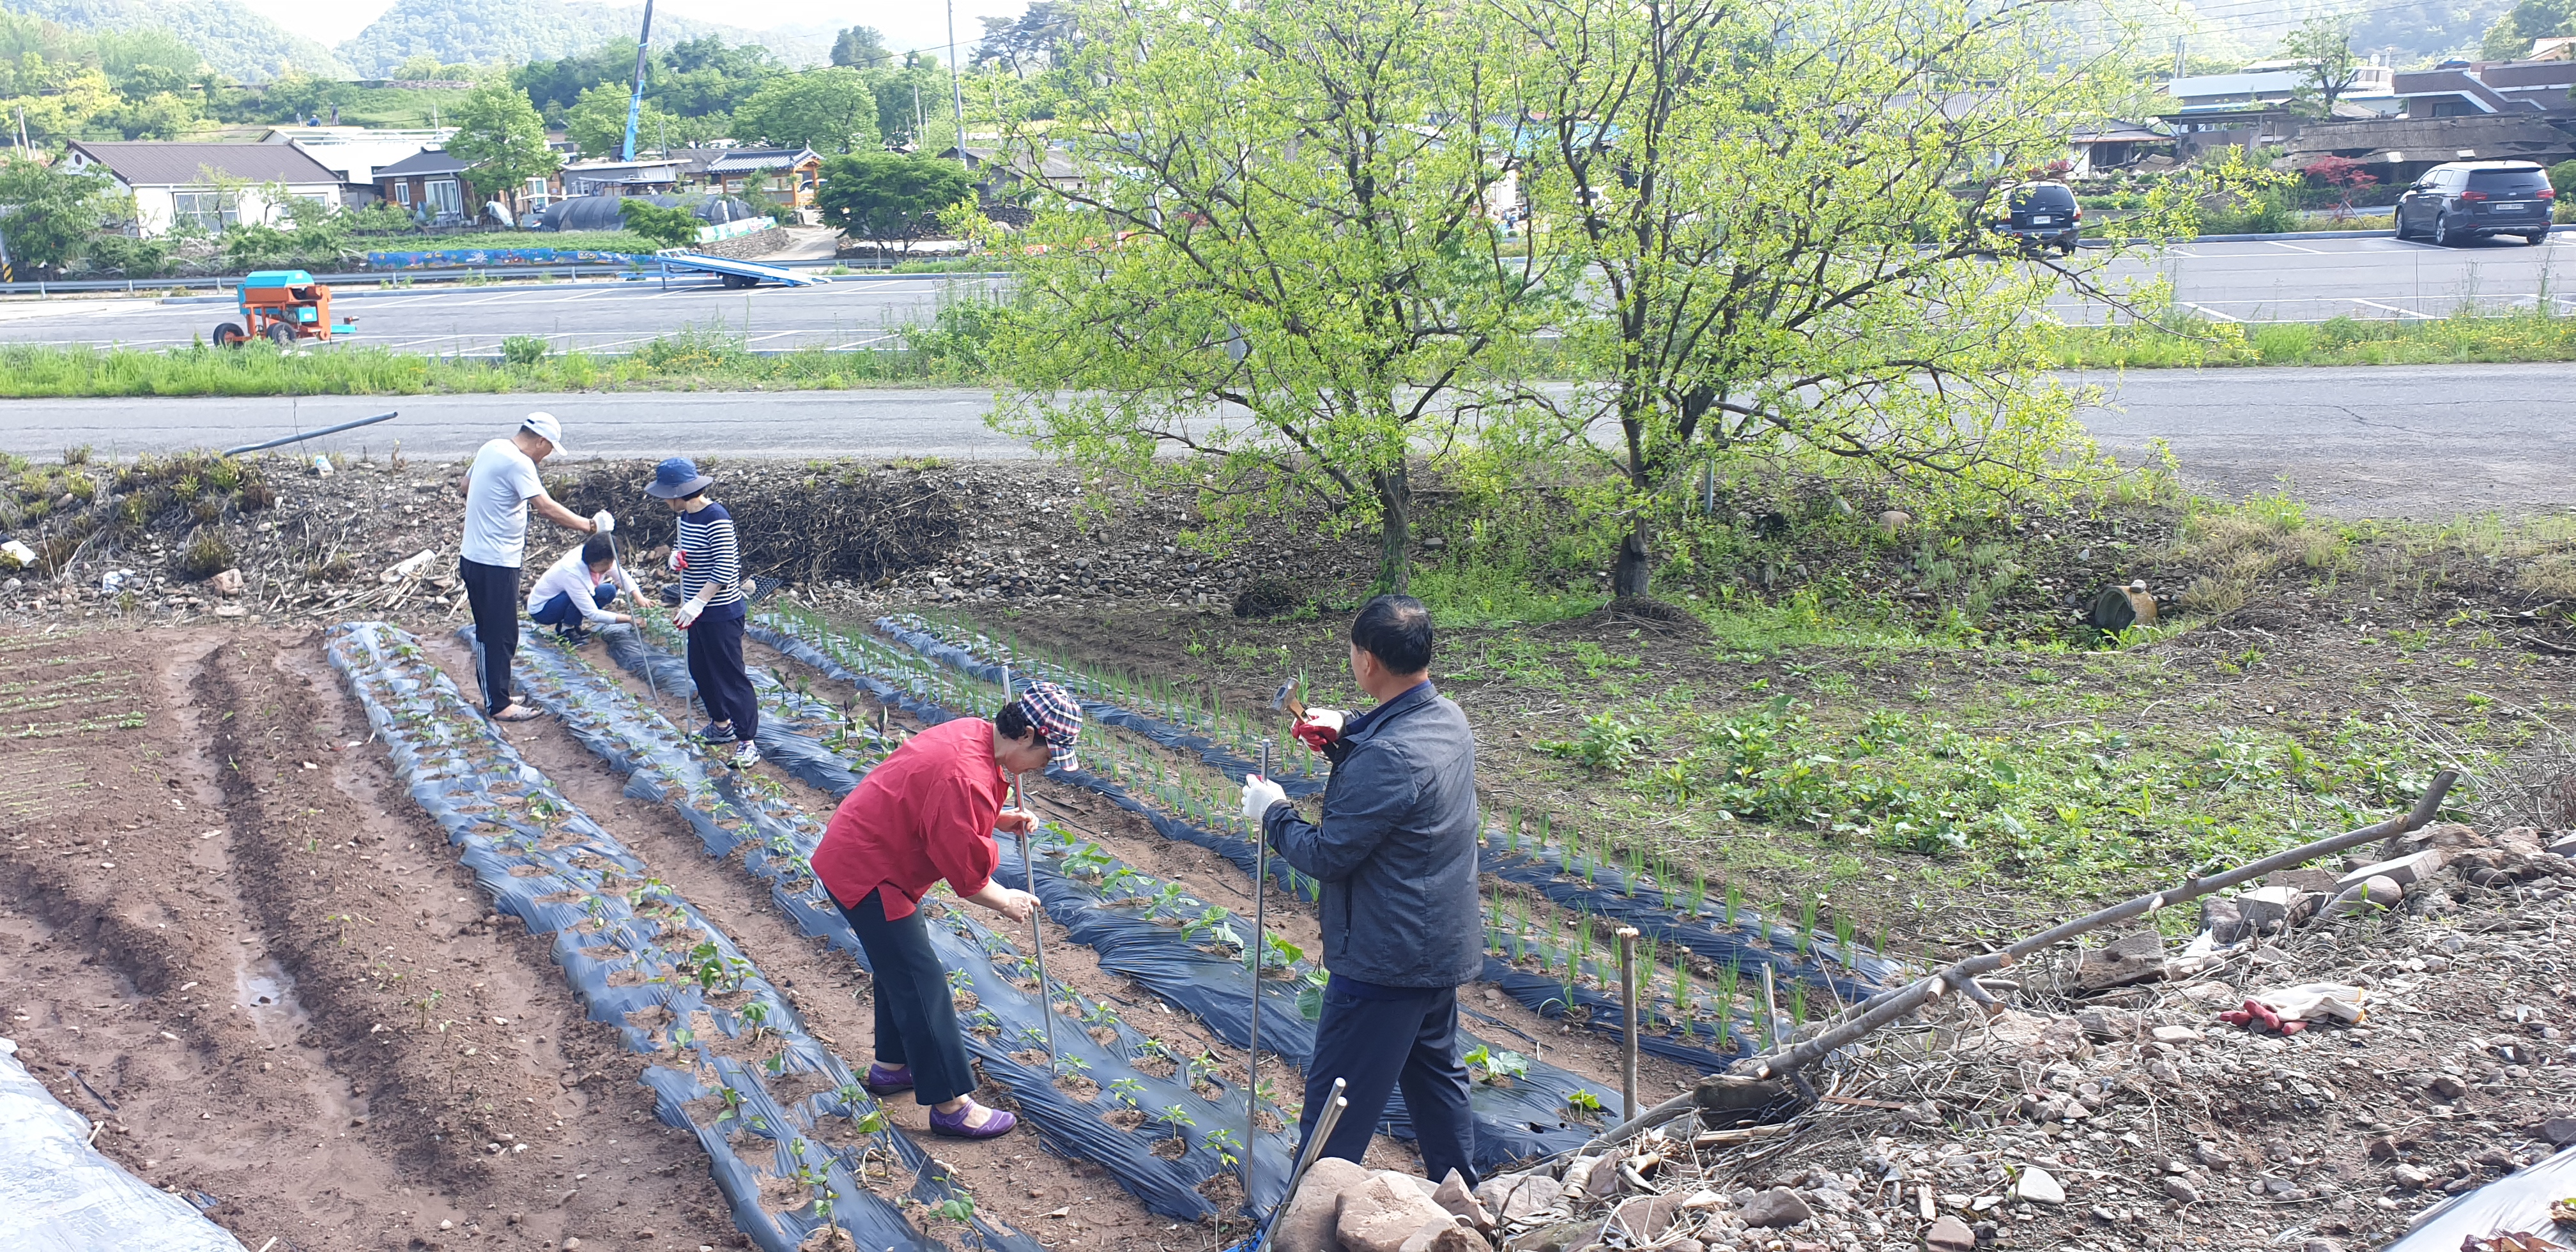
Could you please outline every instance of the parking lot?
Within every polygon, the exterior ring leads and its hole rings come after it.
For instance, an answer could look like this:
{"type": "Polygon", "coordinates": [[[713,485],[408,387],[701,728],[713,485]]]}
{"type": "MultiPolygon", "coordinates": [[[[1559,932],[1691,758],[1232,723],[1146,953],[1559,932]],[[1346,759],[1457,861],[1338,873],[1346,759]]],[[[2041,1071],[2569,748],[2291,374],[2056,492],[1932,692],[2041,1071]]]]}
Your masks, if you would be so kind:
{"type": "MultiPolygon", "coordinates": [[[[2484,240],[2449,248],[2376,234],[2347,239],[2196,242],[2167,250],[2152,262],[2120,262],[2111,267],[2115,278],[2131,280],[2160,275],[2170,280],[2178,307],[2220,322],[2310,322],[2342,317],[2369,320],[2434,319],[2468,309],[2485,312],[2535,308],[2544,303],[2560,313],[2576,307],[2576,302],[2555,279],[2555,265],[2576,263],[2576,234],[2559,233],[2537,248],[2518,239],[2484,240]]],[[[2119,315],[2104,305],[2070,297],[2052,303],[2054,314],[2071,323],[2092,323],[2119,315]]]]}

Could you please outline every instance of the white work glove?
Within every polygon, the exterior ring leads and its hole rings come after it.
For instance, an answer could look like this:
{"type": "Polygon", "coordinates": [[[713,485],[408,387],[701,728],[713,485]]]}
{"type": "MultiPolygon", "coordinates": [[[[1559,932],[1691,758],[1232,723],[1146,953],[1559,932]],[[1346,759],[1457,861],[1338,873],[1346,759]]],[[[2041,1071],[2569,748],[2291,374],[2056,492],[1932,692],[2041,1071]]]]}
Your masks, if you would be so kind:
{"type": "Polygon", "coordinates": [[[672,618],[674,626],[681,629],[688,629],[705,608],[705,601],[697,599],[684,602],[674,610],[672,618]]]}
{"type": "Polygon", "coordinates": [[[610,511],[603,510],[594,514],[591,519],[597,534],[609,534],[614,532],[615,519],[610,511]]]}
{"type": "Polygon", "coordinates": [[[1248,820],[1259,824],[1272,806],[1285,801],[1284,790],[1275,782],[1256,774],[1248,774],[1242,790],[1242,814],[1248,820]]]}
{"type": "Polygon", "coordinates": [[[686,556],[684,551],[676,546],[671,549],[667,559],[668,569],[674,572],[683,571],[686,567],[686,556]]]}

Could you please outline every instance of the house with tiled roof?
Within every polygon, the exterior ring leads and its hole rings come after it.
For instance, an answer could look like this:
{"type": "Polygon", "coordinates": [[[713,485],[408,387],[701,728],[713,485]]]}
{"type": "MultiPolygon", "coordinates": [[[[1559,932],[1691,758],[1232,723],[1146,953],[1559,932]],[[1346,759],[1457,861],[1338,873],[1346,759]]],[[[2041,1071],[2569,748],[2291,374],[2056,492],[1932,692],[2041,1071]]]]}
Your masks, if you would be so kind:
{"type": "Polygon", "coordinates": [[[293,144],[267,143],[109,142],[76,140],[67,144],[66,167],[73,171],[100,170],[135,201],[139,233],[150,238],[188,227],[213,233],[241,221],[282,225],[287,196],[336,207],[342,204],[342,177],[293,144]]]}

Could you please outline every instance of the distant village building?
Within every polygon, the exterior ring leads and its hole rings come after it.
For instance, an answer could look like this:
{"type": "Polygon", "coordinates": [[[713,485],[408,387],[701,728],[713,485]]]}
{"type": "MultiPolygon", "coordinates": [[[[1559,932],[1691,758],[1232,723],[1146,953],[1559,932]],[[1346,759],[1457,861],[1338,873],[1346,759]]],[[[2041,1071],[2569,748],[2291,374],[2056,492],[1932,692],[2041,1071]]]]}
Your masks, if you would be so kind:
{"type": "Polygon", "coordinates": [[[293,144],[274,143],[110,142],[77,140],[67,144],[66,168],[75,172],[97,169],[108,174],[118,190],[134,197],[139,234],[154,238],[180,227],[215,232],[241,221],[277,225],[285,220],[283,197],[295,197],[334,207],[344,204],[342,177],[293,144]]]}

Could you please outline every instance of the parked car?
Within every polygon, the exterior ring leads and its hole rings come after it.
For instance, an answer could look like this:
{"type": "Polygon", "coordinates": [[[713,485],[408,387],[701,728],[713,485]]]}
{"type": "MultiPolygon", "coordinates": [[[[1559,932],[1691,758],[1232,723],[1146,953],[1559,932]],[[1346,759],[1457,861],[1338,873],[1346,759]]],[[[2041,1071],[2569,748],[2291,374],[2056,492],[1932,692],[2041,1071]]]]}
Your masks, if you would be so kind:
{"type": "Polygon", "coordinates": [[[1994,233],[2014,239],[2027,252],[2053,246],[2069,256],[2076,250],[2083,211],[2070,187],[2061,182],[2037,181],[2018,184],[2006,190],[2002,196],[2003,209],[1990,223],[1994,233]]]}
{"type": "Polygon", "coordinates": [[[2470,238],[2514,234],[2537,246],[2546,241],[2556,194],[2543,167],[2535,162],[2512,160],[2453,161],[2433,167],[2403,193],[2394,210],[2395,235],[2399,240],[2422,239],[2448,247],[2470,238]]]}

